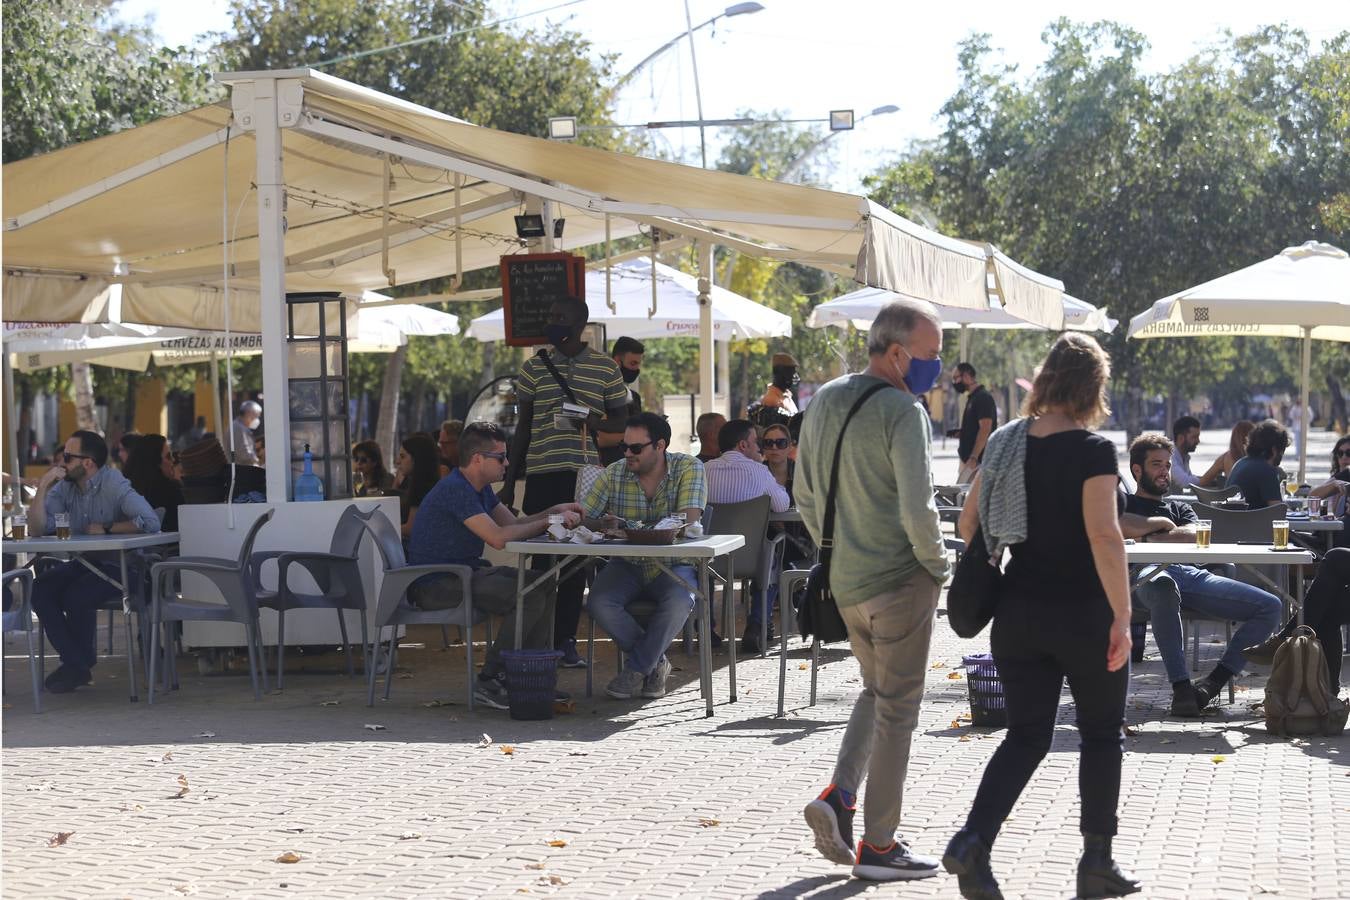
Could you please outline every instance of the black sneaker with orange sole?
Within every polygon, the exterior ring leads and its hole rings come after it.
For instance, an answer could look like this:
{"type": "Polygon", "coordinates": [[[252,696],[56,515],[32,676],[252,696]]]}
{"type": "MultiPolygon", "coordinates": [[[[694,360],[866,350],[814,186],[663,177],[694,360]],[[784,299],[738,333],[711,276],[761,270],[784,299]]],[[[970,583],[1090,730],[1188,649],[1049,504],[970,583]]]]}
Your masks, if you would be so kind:
{"type": "Polygon", "coordinates": [[[841,865],[854,865],[852,826],[856,807],[846,804],[840,790],[833,784],[824,790],[818,798],[810,802],[804,810],[805,820],[814,833],[816,849],[826,858],[841,865]]]}

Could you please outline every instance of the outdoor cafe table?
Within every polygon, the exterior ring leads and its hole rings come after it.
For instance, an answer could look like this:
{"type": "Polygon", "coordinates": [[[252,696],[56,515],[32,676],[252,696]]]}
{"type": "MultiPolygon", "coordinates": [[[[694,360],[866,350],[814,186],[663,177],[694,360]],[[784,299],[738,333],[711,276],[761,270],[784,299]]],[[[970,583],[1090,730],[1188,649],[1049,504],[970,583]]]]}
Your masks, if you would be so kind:
{"type": "MultiPolygon", "coordinates": [[[[643,545],[607,540],[592,544],[561,543],[544,538],[507,542],[505,552],[517,554],[517,581],[515,646],[519,649],[523,636],[523,602],[527,592],[556,574],[559,582],[596,559],[646,559],[654,561],[665,573],[675,577],[668,566],[672,561],[687,559],[695,563],[697,570],[696,595],[700,625],[700,682],[708,717],[713,716],[711,632],[711,564],[715,558],[728,555],[745,546],[743,535],[709,535],[698,539],[681,541],[668,545],[643,545]],[[557,562],[527,585],[525,581],[527,562],[530,556],[560,557],[557,562]]],[[[733,648],[729,655],[730,702],[736,702],[734,631],[733,648]]],[[[730,584],[734,573],[728,564],[726,584],[730,584]]],[[[588,667],[587,675],[589,691],[591,673],[588,667]]]]}
{"type": "Polygon", "coordinates": [[[1304,566],[1316,562],[1316,555],[1310,550],[1293,548],[1278,552],[1268,545],[1226,544],[1215,543],[1204,549],[1189,543],[1133,543],[1126,546],[1127,561],[1131,566],[1140,565],[1144,566],[1134,575],[1132,587],[1137,587],[1163,574],[1167,565],[1190,565],[1199,567],[1221,564],[1233,564],[1243,569],[1297,609],[1300,621],[1302,617],[1302,584],[1295,588],[1299,598],[1292,597],[1254,566],[1304,566]]]}
{"type": "Polygon", "coordinates": [[[25,555],[31,559],[40,557],[73,558],[120,591],[128,644],[127,653],[131,703],[139,700],[135,664],[135,647],[131,630],[130,582],[128,572],[127,555],[129,551],[177,544],[180,540],[178,532],[161,532],[152,534],[73,535],[70,539],[61,540],[53,536],[30,537],[22,540],[5,541],[4,552],[25,555]],[[94,552],[117,552],[119,561],[120,580],[112,578],[84,557],[94,552]]]}

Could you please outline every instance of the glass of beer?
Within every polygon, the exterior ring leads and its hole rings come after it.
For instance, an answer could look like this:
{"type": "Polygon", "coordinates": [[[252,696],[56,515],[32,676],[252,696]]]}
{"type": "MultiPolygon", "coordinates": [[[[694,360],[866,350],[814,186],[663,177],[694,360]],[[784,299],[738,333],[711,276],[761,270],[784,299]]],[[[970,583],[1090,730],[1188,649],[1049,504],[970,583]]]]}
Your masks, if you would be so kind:
{"type": "Polygon", "coordinates": [[[1291,498],[1295,496],[1299,489],[1299,483],[1297,478],[1290,477],[1292,478],[1287,479],[1284,485],[1286,495],[1291,498]]]}
{"type": "Polygon", "coordinates": [[[17,514],[11,520],[11,536],[13,540],[22,540],[26,539],[27,533],[27,519],[25,514],[17,514]]]}
{"type": "Polygon", "coordinates": [[[71,537],[71,530],[70,515],[67,513],[55,513],[55,532],[58,540],[69,540],[71,537]]]}
{"type": "Polygon", "coordinates": [[[1286,520],[1275,520],[1273,523],[1273,544],[1275,548],[1280,550],[1287,549],[1289,542],[1289,522],[1286,520]]]}
{"type": "Polygon", "coordinates": [[[1195,529],[1196,548],[1207,548],[1211,546],[1212,528],[1212,520],[1202,519],[1197,521],[1195,529]]]}

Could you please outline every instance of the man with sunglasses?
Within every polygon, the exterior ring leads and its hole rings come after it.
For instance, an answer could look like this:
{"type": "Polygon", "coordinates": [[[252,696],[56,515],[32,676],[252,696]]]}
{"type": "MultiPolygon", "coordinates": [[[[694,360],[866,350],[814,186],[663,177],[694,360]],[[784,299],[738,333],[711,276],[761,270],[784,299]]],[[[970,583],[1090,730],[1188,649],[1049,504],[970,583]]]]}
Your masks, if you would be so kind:
{"type": "MultiPolygon", "coordinates": [[[[127,534],[160,532],[160,522],[152,507],[119,471],[108,465],[109,449],[102,437],[90,431],[76,431],[68,440],[56,464],[42,476],[28,517],[33,535],[55,534],[57,514],[69,515],[71,534],[127,534]]],[[[96,662],[97,611],[103,604],[121,595],[115,584],[121,577],[116,553],[88,553],[83,558],[114,580],[112,584],[77,560],[60,563],[44,571],[34,582],[32,604],[62,664],[45,679],[48,691],[65,694],[92,682],[91,671],[96,662]]]]}
{"type": "MultiPolygon", "coordinates": [[[[695,566],[688,560],[671,560],[669,575],[652,559],[613,559],[597,574],[590,593],[589,612],[596,622],[608,633],[625,655],[624,668],[606,687],[606,694],[616,699],[664,697],[671,666],[663,653],[684,625],[693,606],[692,586],[696,583],[695,566]],[[656,609],[643,625],[627,609],[637,600],[656,602],[656,609]]],[[[580,502],[589,524],[599,528],[615,525],[614,519],[653,524],[670,515],[682,512],[690,524],[699,520],[707,500],[703,465],[691,455],[668,452],[671,430],[665,417],[646,411],[628,420],[622,445],[625,460],[608,466],[580,502]]]]}
{"type": "MultiPolygon", "coordinates": [[[[517,575],[516,568],[491,566],[482,556],[486,543],[501,551],[508,541],[525,540],[545,532],[550,514],[561,514],[569,528],[580,521],[580,507],[575,503],[560,503],[538,513],[518,518],[492,492],[492,485],[503,480],[508,465],[505,435],[494,423],[478,422],[466,426],[458,437],[459,465],[427,493],[417,511],[409,544],[410,565],[455,564],[473,568],[472,585],[473,604],[478,610],[505,617],[476,682],[474,699],[499,710],[508,707],[501,651],[514,645],[517,575]]],[[[553,590],[539,589],[526,596],[523,608],[523,647],[538,649],[547,647],[554,611],[553,590]]],[[[417,580],[408,591],[411,602],[424,609],[446,609],[460,604],[461,580],[451,575],[429,575],[417,580]]]]}

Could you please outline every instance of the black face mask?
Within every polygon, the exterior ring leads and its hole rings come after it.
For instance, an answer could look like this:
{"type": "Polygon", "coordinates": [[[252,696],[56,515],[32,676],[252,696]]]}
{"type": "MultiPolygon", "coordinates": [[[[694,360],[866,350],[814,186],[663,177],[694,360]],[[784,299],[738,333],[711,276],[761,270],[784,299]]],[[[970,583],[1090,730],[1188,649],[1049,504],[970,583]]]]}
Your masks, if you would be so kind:
{"type": "Polygon", "coordinates": [[[961,394],[966,393],[968,389],[967,385],[963,382],[953,382],[953,388],[957,394],[961,394]]]}
{"type": "Polygon", "coordinates": [[[636,369],[631,369],[624,367],[620,367],[621,377],[626,384],[631,384],[636,381],[640,374],[640,370],[636,369]]]}
{"type": "Polygon", "coordinates": [[[773,385],[783,390],[789,390],[797,384],[800,379],[795,368],[791,367],[773,367],[773,385]]]}
{"type": "Polygon", "coordinates": [[[549,343],[556,347],[561,348],[574,334],[573,330],[569,325],[551,323],[545,326],[545,336],[549,343]]]}

